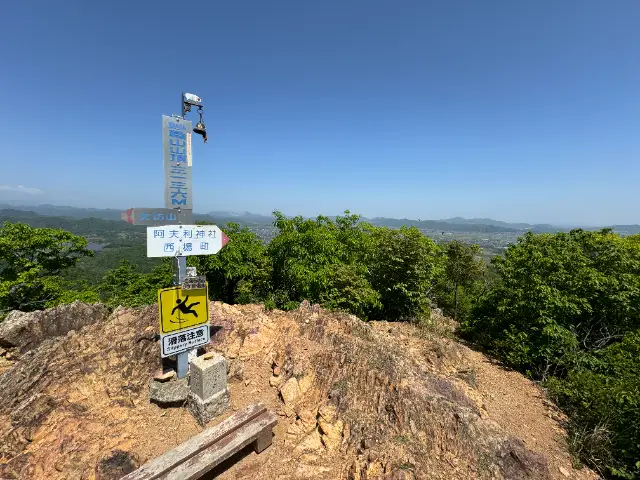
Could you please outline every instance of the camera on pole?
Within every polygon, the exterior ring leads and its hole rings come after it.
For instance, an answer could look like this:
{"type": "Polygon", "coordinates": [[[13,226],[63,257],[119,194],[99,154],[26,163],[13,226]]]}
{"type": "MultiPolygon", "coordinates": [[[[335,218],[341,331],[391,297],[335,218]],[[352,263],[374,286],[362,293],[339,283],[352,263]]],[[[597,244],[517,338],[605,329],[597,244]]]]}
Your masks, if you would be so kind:
{"type": "Polygon", "coordinates": [[[189,93],[182,93],[182,117],[185,117],[187,112],[191,111],[191,107],[194,106],[198,107],[199,121],[193,129],[193,133],[200,134],[203,138],[205,144],[208,140],[207,136],[206,127],[203,120],[203,107],[201,98],[196,95],[189,93]]]}

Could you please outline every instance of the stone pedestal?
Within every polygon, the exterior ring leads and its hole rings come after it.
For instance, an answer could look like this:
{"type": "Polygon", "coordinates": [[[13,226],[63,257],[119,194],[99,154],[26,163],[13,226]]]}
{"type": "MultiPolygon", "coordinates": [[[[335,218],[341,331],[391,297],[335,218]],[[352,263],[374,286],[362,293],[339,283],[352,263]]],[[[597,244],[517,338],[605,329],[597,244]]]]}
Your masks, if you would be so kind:
{"type": "Polygon", "coordinates": [[[226,389],[219,392],[213,396],[205,400],[200,399],[199,397],[191,392],[189,393],[187,401],[187,407],[189,411],[203,428],[213,418],[223,413],[228,406],[229,402],[229,391],[226,389]]]}
{"type": "Polygon", "coordinates": [[[229,393],[227,387],[227,362],[225,358],[218,354],[212,356],[208,355],[195,358],[190,364],[190,390],[187,401],[188,409],[199,423],[203,426],[216,416],[220,415],[227,407],[229,403],[229,393]]]}

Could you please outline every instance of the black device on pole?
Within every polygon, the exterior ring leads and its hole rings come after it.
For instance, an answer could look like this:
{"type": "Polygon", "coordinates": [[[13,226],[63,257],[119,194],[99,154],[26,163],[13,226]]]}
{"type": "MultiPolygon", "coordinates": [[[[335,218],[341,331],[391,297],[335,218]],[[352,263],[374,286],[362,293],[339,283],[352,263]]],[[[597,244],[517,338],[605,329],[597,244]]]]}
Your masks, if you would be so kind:
{"type": "Polygon", "coordinates": [[[187,112],[190,112],[192,106],[197,106],[200,119],[199,121],[193,129],[193,133],[200,134],[203,138],[205,144],[208,139],[205,125],[203,119],[203,106],[200,98],[195,95],[191,94],[185,94],[183,91],[182,96],[181,106],[182,112],[182,117],[185,118],[187,112]]]}

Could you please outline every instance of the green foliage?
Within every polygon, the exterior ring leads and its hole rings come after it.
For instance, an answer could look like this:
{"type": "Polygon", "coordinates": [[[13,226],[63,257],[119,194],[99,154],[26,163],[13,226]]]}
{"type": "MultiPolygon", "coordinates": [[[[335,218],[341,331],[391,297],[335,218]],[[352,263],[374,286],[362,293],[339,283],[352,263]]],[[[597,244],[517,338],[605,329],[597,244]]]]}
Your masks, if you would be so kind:
{"type": "Polygon", "coordinates": [[[637,236],[622,238],[605,229],[598,232],[573,231],[566,233],[533,235],[528,233],[507,250],[504,258],[496,258],[492,261],[502,281],[478,302],[472,317],[463,323],[464,332],[509,364],[535,378],[545,380],[550,392],[570,416],[570,446],[582,461],[609,476],[623,478],[640,478],[640,473],[637,462],[640,457],[640,335],[640,241],[637,236]]]}
{"type": "Polygon", "coordinates": [[[455,319],[467,319],[473,307],[478,300],[487,290],[490,281],[487,272],[486,264],[480,256],[481,252],[479,245],[469,245],[455,239],[444,246],[444,266],[435,290],[435,296],[438,304],[444,311],[455,319]]]}
{"type": "Polygon", "coordinates": [[[402,227],[397,230],[377,228],[372,232],[373,250],[369,269],[371,285],[380,294],[381,306],[379,310],[380,318],[392,320],[415,320],[429,313],[429,296],[439,268],[439,249],[433,241],[424,235],[415,227],[402,227]]]}
{"type": "Polygon", "coordinates": [[[256,303],[264,301],[268,297],[269,291],[270,265],[264,246],[258,237],[246,227],[241,228],[237,223],[230,223],[222,230],[229,237],[230,241],[218,254],[205,256],[193,256],[188,258],[188,265],[196,267],[199,274],[207,277],[210,297],[230,304],[239,303],[256,303]]]}
{"type": "Polygon", "coordinates": [[[71,298],[75,295],[68,291],[71,285],[57,276],[65,269],[71,267],[82,257],[92,255],[91,251],[86,250],[87,243],[85,239],[62,230],[35,228],[25,224],[5,222],[0,229],[0,312],[16,309],[29,311],[57,304],[61,298],[71,298]]]}
{"type": "Polygon", "coordinates": [[[102,243],[112,243],[124,240],[129,241],[135,240],[144,242],[146,231],[144,226],[135,226],[121,221],[107,220],[93,217],[87,218],[75,218],[55,216],[37,215],[30,212],[24,212],[14,211],[12,215],[6,215],[7,211],[0,211],[0,221],[5,219],[11,222],[28,225],[37,228],[63,230],[86,238],[89,242],[102,243]]]}
{"type": "Polygon", "coordinates": [[[96,288],[105,304],[111,307],[123,306],[132,307],[157,303],[158,295],[158,289],[170,287],[173,280],[171,260],[165,260],[159,266],[154,268],[151,273],[143,274],[136,272],[135,266],[124,259],[119,267],[108,272],[96,288]]]}
{"type": "Polygon", "coordinates": [[[330,275],[330,279],[325,290],[320,293],[320,303],[327,308],[348,311],[362,318],[366,318],[373,311],[381,307],[380,294],[372,288],[366,277],[366,269],[361,265],[336,265],[330,275]]]}
{"type": "Polygon", "coordinates": [[[110,270],[118,267],[122,260],[126,260],[135,266],[136,273],[149,273],[162,262],[159,258],[152,258],[146,257],[146,244],[121,241],[110,244],[93,256],[81,259],[77,264],[63,272],[62,276],[69,280],[82,280],[91,285],[97,285],[105,274],[110,270]]]}
{"type": "Polygon", "coordinates": [[[301,301],[305,299],[313,303],[322,303],[331,308],[340,308],[365,317],[372,307],[378,304],[377,295],[368,282],[366,263],[372,252],[371,226],[359,221],[359,216],[350,214],[347,210],[344,217],[337,217],[335,222],[327,217],[320,216],[315,220],[298,217],[288,219],[279,212],[274,212],[275,219],[274,224],[279,230],[278,234],[269,245],[267,250],[272,266],[273,303],[280,308],[294,308],[301,301]],[[343,289],[348,283],[349,289],[343,289]]]}
{"type": "Polygon", "coordinates": [[[610,345],[585,357],[579,366],[570,371],[564,379],[552,378],[546,383],[551,394],[570,416],[570,431],[574,453],[592,467],[597,469],[603,474],[607,473],[624,478],[640,478],[640,468],[636,462],[640,459],[640,331],[627,333],[621,342],[610,345]]]}
{"type": "Polygon", "coordinates": [[[475,312],[475,318],[466,324],[466,330],[516,366],[540,378],[551,369],[572,366],[578,350],[588,351],[602,348],[640,326],[640,250],[633,247],[632,243],[606,230],[596,232],[574,231],[567,233],[533,235],[529,233],[508,249],[504,257],[496,257],[493,261],[503,283],[481,301],[475,312]]]}

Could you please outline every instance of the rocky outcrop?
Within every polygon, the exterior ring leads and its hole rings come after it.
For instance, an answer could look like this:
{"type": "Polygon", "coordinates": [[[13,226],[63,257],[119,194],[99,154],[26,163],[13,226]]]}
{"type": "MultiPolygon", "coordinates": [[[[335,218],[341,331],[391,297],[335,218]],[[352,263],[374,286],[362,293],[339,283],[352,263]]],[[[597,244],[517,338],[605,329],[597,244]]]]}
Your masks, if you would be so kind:
{"type": "Polygon", "coordinates": [[[0,347],[9,348],[16,348],[23,353],[38,347],[47,338],[63,336],[73,330],[78,330],[85,326],[104,321],[108,314],[107,308],[101,304],[87,304],[77,301],[68,305],[63,305],[50,309],[31,312],[11,311],[6,318],[0,325],[0,347]]]}
{"type": "MultiPolygon", "coordinates": [[[[507,390],[491,382],[460,344],[402,323],[363,322],[350,315],[323,310],[306,302],[295,312],[268,311],[259,305],[233,306],[211,302],[212,343],[207,347],[229,358],[228,408],[235,412],[259,400],[280,417],[272,444],[264,454],[246,456],[232,462],[217,479],[250,478],[309,480],[416,480],[425,478],[442,480],[495,479],[563,480],[566,471],[577,480],[593,480],[597,478],[572,469],[568,454],[558,462],[560,450],[542,449],[535,439],[520,440],[494,410],[493,396],[480,395],[485,391],[502,396],[507,390]]],[[[0,478],[60,479],[75,478],[116,478],[136,465],[145,463],[200,432],[204,422],[193,420],[193,408],[207,407],[187,401],[187,408],[161,408],[149,398],[149,380],[161,372],[157,306],[140,309],[118,309],[104,321],[71,332],[23,354],[0,378],[0,478]]],[[[153,383],[171,389],[162,393],[161,401],[181,403],[186,387],[170,377],[153,383]]],[[[533,394],[513,397],[511,418],[517,420],[520,413],[528,410],[527,403],[541,401],[533,394]]],[[[548,417],[535,416],[553,436],[555,422],[548,417]]],[[[498,366],[489,365],[496,375],[506,375],[498,366]]]]}

